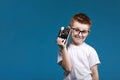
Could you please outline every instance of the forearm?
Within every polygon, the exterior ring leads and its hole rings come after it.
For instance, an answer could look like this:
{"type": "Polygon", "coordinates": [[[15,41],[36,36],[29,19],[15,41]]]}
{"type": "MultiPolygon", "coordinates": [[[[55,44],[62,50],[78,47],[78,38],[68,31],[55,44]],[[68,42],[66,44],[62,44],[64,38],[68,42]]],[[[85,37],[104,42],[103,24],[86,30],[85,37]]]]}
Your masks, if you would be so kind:
{"type": "Polygon", "coordinates": [[[91,68],[92,74],[92,80],[99,80],[99,76],[98,72],[97,65],[96,65],[91,68]]]}
{"type": "Polygon", "coordinates": [[[58,37],[57,39],[57,43],[59,46],[61,50],[62,56],[62,61],[61,66],[67,71],[71,71],[71,66],[70,57],[66,48],[65,40],[66,42],[66,40],[58,37]]]}
{"type": "Polygon", "coordinates": [[[98,75],[93,75],[92,78],[92,80],[99,80],[99,79],[98,75]]]}
{"type": "Polygon", "coordinates": [[[62,51],[62,60],[63,58],[62,62],[62,66],[65,70],[70,72],[72,68],[71,65],[70,57],[66,48],[63,48],[62,51]]]}

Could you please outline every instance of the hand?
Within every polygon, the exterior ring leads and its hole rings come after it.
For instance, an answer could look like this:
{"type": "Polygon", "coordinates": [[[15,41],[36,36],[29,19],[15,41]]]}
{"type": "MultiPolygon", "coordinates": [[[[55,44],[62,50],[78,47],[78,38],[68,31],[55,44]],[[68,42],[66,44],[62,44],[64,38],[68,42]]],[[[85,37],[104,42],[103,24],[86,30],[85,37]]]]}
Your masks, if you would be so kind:
{"type": "Polygon", "coordinates": [[[61,48],[65,48],[66,46],[65,41],[66,43],[66,39],[65,39],[58,37],[57,39],[57,43],[61,48]]]}

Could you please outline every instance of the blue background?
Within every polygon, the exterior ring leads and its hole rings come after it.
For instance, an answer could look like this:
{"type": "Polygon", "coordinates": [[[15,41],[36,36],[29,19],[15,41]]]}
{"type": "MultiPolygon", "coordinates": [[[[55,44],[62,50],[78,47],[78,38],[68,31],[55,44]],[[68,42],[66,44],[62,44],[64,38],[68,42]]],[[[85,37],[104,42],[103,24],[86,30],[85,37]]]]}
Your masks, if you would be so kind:
{"type": "Polygon", "coordinates": [[[61,26],[65,26],[69,25],[69,22],[72,16],[77,13],[82,12],[87,14],[91,18],[93,23],[92,27],[91,32],[86,41],[88,43],[96,49],[100,58],[101,62],[101,66],[100,64],[99,69],[100,80],[119,80],[120,64],[119,59],[120,61],[119,55],[120,57],[120,46],[119,48],[120,42],[120,36],[119,38],[120,30],[120,1],[118,0],[1,0],[0,3],[0,80],[62,80],[63,75],[63,71],[61,67],[57,64],[57,51],[58,47],[56,44],[57,33],[61,26]]]}

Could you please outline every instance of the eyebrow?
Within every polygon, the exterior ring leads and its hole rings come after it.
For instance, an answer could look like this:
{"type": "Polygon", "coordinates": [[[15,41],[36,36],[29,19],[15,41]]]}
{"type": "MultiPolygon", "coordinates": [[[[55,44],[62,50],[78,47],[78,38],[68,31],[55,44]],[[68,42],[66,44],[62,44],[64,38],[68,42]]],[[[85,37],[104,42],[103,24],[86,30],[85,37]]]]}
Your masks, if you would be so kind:
{"type": "Polygon", "coordinates": [[[73,29],[77,29],[81,31],[91,31],[89,29],[87,30],[82,29],[84,30],[82,30],[78,28],[71,28],[73,29]]]}

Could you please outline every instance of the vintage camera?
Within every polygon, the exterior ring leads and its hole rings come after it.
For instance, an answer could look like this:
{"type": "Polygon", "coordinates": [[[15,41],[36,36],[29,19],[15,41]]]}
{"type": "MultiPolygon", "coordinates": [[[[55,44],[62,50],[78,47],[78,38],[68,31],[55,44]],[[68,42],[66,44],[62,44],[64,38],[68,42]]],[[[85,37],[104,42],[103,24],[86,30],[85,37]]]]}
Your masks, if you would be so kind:
{"type": "Polygon", "coordinates": [[[58,34],[58,37],[65,39],[66,39],[66,43],[67,42],[71,32],[71,30],[69,26],[67,27],[61,27],[61,29],[58,34]]]}

